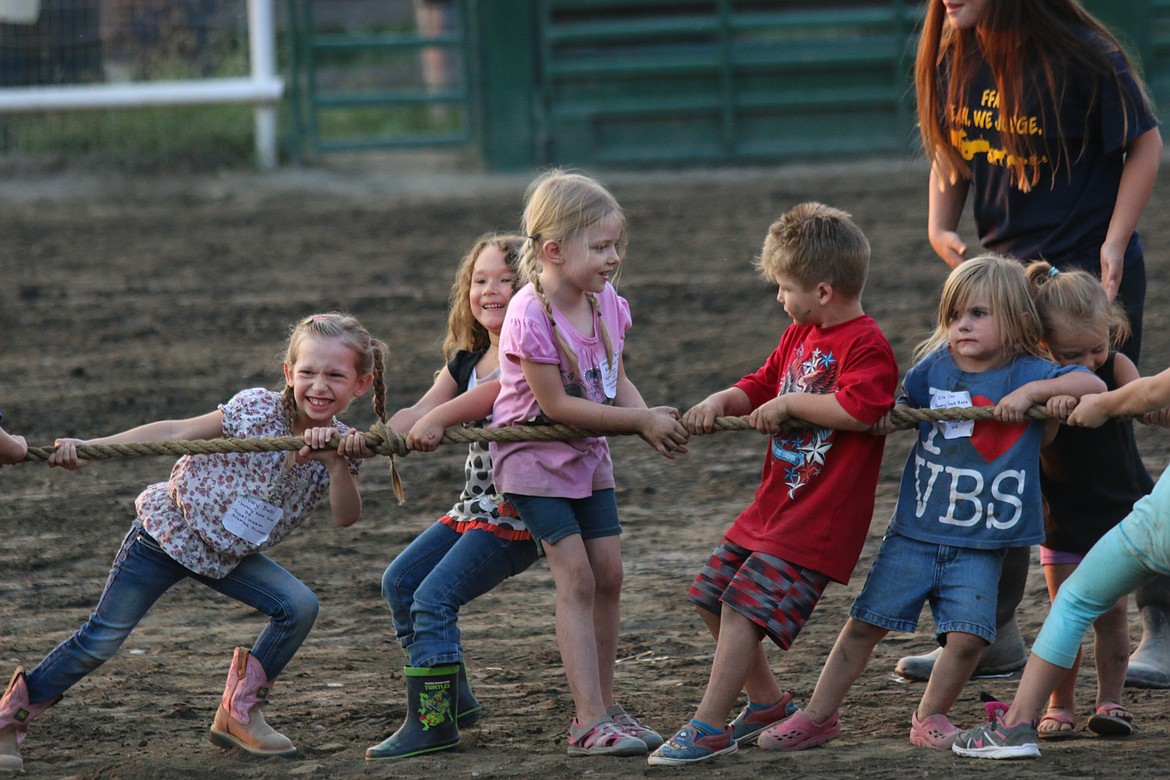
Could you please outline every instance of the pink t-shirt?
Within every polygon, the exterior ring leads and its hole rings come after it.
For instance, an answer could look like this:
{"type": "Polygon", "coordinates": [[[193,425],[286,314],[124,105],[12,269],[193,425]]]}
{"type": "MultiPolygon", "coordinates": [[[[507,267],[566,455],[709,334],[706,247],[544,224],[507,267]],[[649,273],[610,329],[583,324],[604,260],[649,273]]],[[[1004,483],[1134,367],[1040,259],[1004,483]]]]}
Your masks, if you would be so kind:
{"type": "MultiPolygon", "coordinates": [[[[291,452],[266,453],[226,453],[182,456],[174,465],[168,482],[152,484],[137,497],[136,510],[143,527],[175,561],[196,573],[221,580],[245,557],[276,545],[300,524],[329,488],[328,468],[318,460],[287,466],[291,452]],[[282,514],[265,541],[257,545],[231,533],[222,521],[235,499],[249,495],[281,508],[282,514]]],[[[219,408],[223,414],[224,437],[253,438],[291,435],[286,421],[281,394],[261,387],[241,391],[219,408]]],[[[350,429],[335,419],[332,423],[342,435],[350,429]]],[[[357,473],[359,460],[349,460],[350,473],[357,473]]]]}
{"type": "MultiPolygon", "coordinates": [[[[574,372],[566,356],[559,349],[553,326],[531,283],[516,293],[508,307],[500,339],[501,389],[493,407],[492,427],[530,423],[543,413],[523,375],[521,360],[558,365],[566,394],[611,406],[615,398],[618,369],[626,332],[632,324],[628,303],[608,284],[599,295],[600,315],[610,338],[614,359],[610,365],[596,315],[592,335],[581,334],[553,308],[558,330],[574,355],[579,371],[574,372]]],[[[492,442],[490,447],[498,492],[550,497],[583,498],[598,490],[614,487],[613,468],[607,441],[603,436],[565,441],[492,442]]]]}

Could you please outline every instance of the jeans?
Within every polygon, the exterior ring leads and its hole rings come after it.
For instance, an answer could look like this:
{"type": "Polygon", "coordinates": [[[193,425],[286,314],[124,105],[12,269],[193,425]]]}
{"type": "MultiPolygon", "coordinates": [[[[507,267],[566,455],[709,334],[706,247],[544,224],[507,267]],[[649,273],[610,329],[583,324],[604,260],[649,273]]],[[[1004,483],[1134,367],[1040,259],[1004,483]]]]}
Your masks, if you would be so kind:
{"type": "Polygon", "coordinates": [[[406,649],[410,667],[426,667],[462,662],[463,655],[457,621],[460,608],[477,597],[488,592],[506,579],[527,569],[537,559],[536,544],[531,540],[508,541],[484,530],[473,529],[460,533],[442,523],[435,523],[422,533],[392,561],[383,574],[382,593],[390,608],[398,641],[406,649]]]}
{"type": "Polygon", "coordinates": [[[183,578],[192,578],[225,595],[253,607],[270,618],[251,650],[271,680],[281,672],[310,632],[320,607],[314,593],[294,576],[263,554],[251,554],[223,579],[214,579],[192,572],[168,556],[139,524],[133,525],[115,559],[96,608],[82,627],[48,654],[27,676],[30,701],[39,702],[56,698],[113,655],[159,597],[183,578]]]}

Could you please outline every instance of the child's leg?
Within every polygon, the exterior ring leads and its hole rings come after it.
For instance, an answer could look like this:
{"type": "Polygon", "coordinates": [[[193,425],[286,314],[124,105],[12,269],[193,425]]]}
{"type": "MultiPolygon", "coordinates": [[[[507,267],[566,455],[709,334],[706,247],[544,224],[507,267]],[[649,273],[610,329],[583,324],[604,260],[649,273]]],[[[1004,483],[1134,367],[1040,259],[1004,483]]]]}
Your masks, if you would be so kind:
{"type": "Polygon", "coordinates": [[[887,633],[887,629],[850,617],[838,637],[821,672],[812,696],[803,712],[813,722],[822,723],[836,712],[853,684],[863,672],[875,647],[887,633]]]}
{"type": "Polygon", "coordinates": [[[397,639],[404,648],[409,649],[414,639],[414,628],[411,616],[415,593],[421,584],[462,536],[459,532],[437,521],[421,533],[404,549],[393,560],[384,571],[381,582],[381,592],[389,607],[397,639]]]}
{"type": "Polygon", "coordinates": [[[596,590],[591,566],[584,542],[578,533],[561,539],[554,544],[544,544],[547,561],[556,586],[556,635],[566,675],[575,704],[577,721],[583,725],[593,723],[605,717],[607,706],[601,694],[598,646],[594,613],[596,590]]]}
{"type": "Polygon", "coordinates": [[[729,606],[724,605],[721,616],[716,648],[708,683],[702,700],[695,714],[695,719],[715,727],[722,727],[726,722],[729,713],[744,685],[753,664],[758,663],[758,657],[763,655],[762,640],[763,632],[756,624],[729,606]]]}
{"type": "MultiPolygon", "coordinates": [[[[1042,737],[1049,738],[1066,735],[1075,735],[1075,687],[1082,654],[1079,651],[1072,667],[1054,690],[1049,700],[1047,711],[1038,728],[1038,732],[1042,737]]],[[[1074,563],[1046,563],[1043,567],[1050,600],[1054,602],[1059,588],[1078,566],[1074,563]]]]}
{"type": "Polygon", "coordinates": [[[166,554],[142,531],[141,526],[135,525],[126,537],[116,557],[97,605],[87,621],[71,637],[54,648],[27,676],[29,701],[35,703],[56,699],[69,688],[112,656],[157,599],[173,585],[191,573],[166,554]]]}
{"type": "Polygon", "coordinates": [[[205,577],[196,577],[204,584],[219,592],[256,609],[270,618],[254,643],[250,652],[261,665],[269,681],[277,677],[295,654],[311,630],[319,610],[319,603],[314,593],[301,581],[274,561],[263,554],[254,554],[245,558],[225,578],[217,580],[205,577]]]}
{"type": "Polygon", "coordinates": [[[954,704],[977,665],[987,642],[981,637],[957,631],[946,633],[946,642],[935,665],[915,715],[920,723],[937,714],[946,715],[954,704]]]}
{"type": "Polygon", "coordinates": [[[603,703],[607,709],[615,704],[614,680],[617,646],[620,628],[620,601],[623,578],[623,569],[619,536],[608,536],[584,541],[585,548],[594,581],[593,619],[596,648],[599,689],[603,703]]]}
{"type": "MultiPolygon", "coordinates": [[[[757,641],[749,651],[749,655],[741,656],[738,661],[746,673],[742,687],[747,692],[749,701],[761,705],[770,705],[779,701],[785,694],[772,672],[762,641],[757,641]]],[[[720,634],[721,617],[702,607],[696,607],[698,612],[718,645],[720,634]]]]}
{"type": "Polygon", "coordinates": [[[1153,577],[1153,572],[1135,557],[1123,536],[1120,525],[1110,531],[1097,542],[1077,568],[1062,585],[1033,647],[1032,653],[1010,707],[1001,720],[1007,725],[1037,720],[1042,706],[1075,660],[1084,634],[1089,625],[1116,603],[1119,598],[1153,577]]]}
{"type": "Polygon", "coordinates": [[[1094,622],[1096,671],[1098,676],[1096,707],[1112,703],[1121,704],[1127,668],[1130,643],[1128,620],[1128,596],[1123,596],[1094,622]]]}
{"type": "Polygon", "coordinates": [[[410,667],[429,667],[462,662],[463,657],[457,616],[462,606],[490,591],[506,579],[527,569],[537,559],[535,544],[530,541],[510,541],[483,530],[472,529],[459,534],[447,528],[457,538],[420,582],[411,597],[411,613],[412,641],[406,645],[410,667]]]}

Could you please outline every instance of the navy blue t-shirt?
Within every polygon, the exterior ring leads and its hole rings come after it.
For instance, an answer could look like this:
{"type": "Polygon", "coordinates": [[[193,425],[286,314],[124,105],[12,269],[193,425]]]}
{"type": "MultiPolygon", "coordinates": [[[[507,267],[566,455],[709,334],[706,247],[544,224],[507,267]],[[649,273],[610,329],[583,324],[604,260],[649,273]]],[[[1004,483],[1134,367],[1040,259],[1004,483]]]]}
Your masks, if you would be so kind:
{"type": "MultiPolygon", "coordinates": [[[[1120,53],[1114,51],[1106,56],[1119,80],[1067,62],[1066,93],[1058,100],[1059,118],[1052,115],[1049,99],[1041,100],[1034,90],[1024,101],[1026,116],[1002,117],[999,96],[989,67],[984,62],[974,76],[964,106],[952,107],[961,127],[951,140],[971,166],[974,215],[980,243],[989,250],[1023,260],[1044,259],[1062,268],[1076,267],[1099,271],[1101,246],[1104,242],[1120,183],[1126,145],[1158,124],[1120,53]],[[1002,135],[1008,128],[1030,136],[1039,158],[1040,177],[1028,193],[1011,184],[1002,135]],[[1061,157],[1058,134],[1064,137],[1071,161],[1061,157]],[[1095,106],[1088,116],[1095,84],[1097,92],[1095,106]]],[[[1126,250],[1126,264],[1141,258],[1141,245],[1136,230],[1126,250]]],[[[1086,29],[1085,38],[1098,38],[1086,29]]]]}

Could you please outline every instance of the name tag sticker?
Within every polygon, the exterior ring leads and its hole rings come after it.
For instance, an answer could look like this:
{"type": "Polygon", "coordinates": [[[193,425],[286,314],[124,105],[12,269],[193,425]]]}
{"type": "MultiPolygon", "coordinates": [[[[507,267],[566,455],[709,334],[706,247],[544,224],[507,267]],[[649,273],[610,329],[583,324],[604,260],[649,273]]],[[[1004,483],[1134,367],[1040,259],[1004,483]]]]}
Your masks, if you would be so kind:
{"type": "Polygon", "coordinates": [[[223,518],[224,527],[231,533],[244,540],[256,545],[261,544],[267,540],[272,530],[283,515],[283,509],[253,496],[241,496],[234,501],[223,518]]]}
{"type": "MultiPolygon", "coordinates": [[[[930,409],[968,408],[972,406],[971,397],[969,391],[935,391],[931,398],[930,409]]],[[[975,426],[973,419],[963,421],[940,421],[943,437],[946,439],[971,438],[975,426]]]]}
{"type": "Polygon", "coordinates": [[[617,360],[615,356],[615,360],[612,365],[607,359],[603,359],[600,367],[602,375],[604,393],[608,399],[612,399],[616,398],[618,376],[618,372],[616,366],[617,360]]]}

